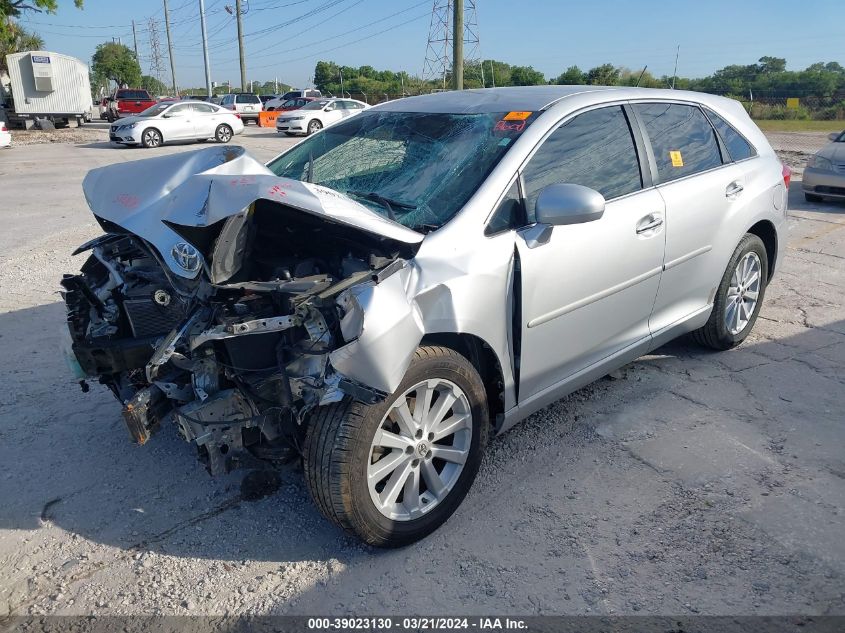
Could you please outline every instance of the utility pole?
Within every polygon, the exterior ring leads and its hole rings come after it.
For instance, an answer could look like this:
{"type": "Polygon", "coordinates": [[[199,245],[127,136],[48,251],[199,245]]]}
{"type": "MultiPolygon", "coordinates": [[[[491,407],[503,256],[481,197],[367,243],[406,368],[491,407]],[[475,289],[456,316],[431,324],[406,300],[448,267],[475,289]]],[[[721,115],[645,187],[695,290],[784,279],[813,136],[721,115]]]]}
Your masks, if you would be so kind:
{"type": "Polygon", "coordinates": [[[458,90],[463,90],[463,54],[464,32],[464,0],[454,0],[453,5],[453,56],[452,63],[453,89],[458,90]]]}
{"type": "Polygon", "coordinates": [[[246,72],[244,50],[242,25],[241,4],[241,0],[236,0],[235,5],[237,24],[238,43],[240,62],[241,85],[243,90],[245,90],[246,84],[246,72]]]}
{"type": "Polygon", "coordinates": [[[134,49],[136,60],[140,61],[139,60],[136,31],[135,26],[135,22],[133,18],[132,23],[132,28],[134,45],[134,49]]]}
{"type": "Polygon", "coordinates": [[[164,10],[166,33],[168,46],[168,50],[171,72],[173,92],[176,97],[178,93],[175,73],[175,66],[173,54],[171,35],[169,25],[169,13],[167,0],[164,0],[164,10]]]}
{"type": "Polygon", "coordinates": [[[212,96],[211,79],[209,61],[207,35],[205,13],[204,0],[199,0],[200,17],[203,48],[205,74],[207,95],[210,100],[212,96]]]}

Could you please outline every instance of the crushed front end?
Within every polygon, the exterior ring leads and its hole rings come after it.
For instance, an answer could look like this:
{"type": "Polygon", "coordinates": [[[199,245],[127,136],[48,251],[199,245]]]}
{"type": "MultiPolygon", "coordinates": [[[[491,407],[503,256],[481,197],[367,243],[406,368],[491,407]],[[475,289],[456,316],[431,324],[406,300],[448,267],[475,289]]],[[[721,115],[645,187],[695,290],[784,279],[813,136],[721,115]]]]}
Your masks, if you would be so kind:
{"type": "Polygon", "coordinates": [[[116,192],[111,177],[107,188],[87,182],[86,196],[106,234],[77,249],[92,252],[78,274],[62,278],[69,334],[68,359],[80,378],[96,377],[123,404],[123,416],[134,440],[143,445],[161,425],[173,421],[184,439],[195,444],[210,473],[217,474],[242,466],[290,461],[298,456],[310,410],[346,397],[375,402],[396,382],[419,339],[412,337],[398,349],[388,336],[378,336],[378,344],[392,347],[386,374],[339,372],[332,364],[332,354],[341,350],[338,365],[348,364],[349,347],[359,343],[367,320],[364,307],[381,293],[391,292],[390,304],[408,306],[393,319],[421,336],[423,330],[407,296],[414,245],[373,230],[368,212],[351,201],[326,200],[327,193],[266,174],[253,162],[232,166],[242,155],[217,161],[218,154],[207,154],[200,184],[195,183],[198,166],[171,184],[172,170],[162,169],[164,182],[133,192],[116,192]],[[334,215],[325,209],[330,205],[341,205],[334,215]]]}

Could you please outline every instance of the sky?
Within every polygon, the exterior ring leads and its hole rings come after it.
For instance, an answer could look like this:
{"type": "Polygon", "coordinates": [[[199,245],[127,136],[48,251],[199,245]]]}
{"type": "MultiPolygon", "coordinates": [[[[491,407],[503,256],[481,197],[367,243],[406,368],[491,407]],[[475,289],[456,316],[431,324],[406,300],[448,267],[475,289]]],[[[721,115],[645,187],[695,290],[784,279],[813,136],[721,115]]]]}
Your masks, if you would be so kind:
{"type": "MultiPolygon", "coordinates": [[[[750,64],[767,55],[787,58],[787,69],[799,70],[817,61],[837,61],[845,65],[845,38],[840,27],[845,21],[845,0],[675,0],[476,0],[480,56],[536,68],[552,79],[573,64],[584,70],[606,62],[639,70],[646,66],[653,75],[672,75],[678,45],[678,76],[701,77],[730,64],[750,64]]],[[[248,82],[281,81],[296,87],[307,87],[318,59],[350,66],[368,65],[418,75],[422,74],[434,0],[242,0],[248,82]]],[[[43,37],[47,50],[64,53],[89,63],[97,44],[116,38],[133,48],[132,19],[135,23],[140,61],[144,74],[151,74],[150,18],[156,19],[165,83],[171,82],[164,25],[163,0],[85,0],[83,11],[75,9],[71,0],[60,0],[57,14],[28,14],[20,22],[43,37]]],[[[168,0],[177,80],[180,88],[205,86],[198,0],[168,0]]],[[[240,84],[236,22],[226,7],[234,8],[235,0],[205,0],[212,82],[240,84]]]]}

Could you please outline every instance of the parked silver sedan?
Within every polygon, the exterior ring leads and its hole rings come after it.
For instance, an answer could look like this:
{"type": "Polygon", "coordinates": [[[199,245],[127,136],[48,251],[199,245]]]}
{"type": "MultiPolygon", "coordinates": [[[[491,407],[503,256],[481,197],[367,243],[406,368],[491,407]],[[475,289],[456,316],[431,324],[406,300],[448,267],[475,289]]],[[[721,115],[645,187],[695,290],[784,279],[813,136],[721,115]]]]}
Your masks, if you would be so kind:
{"type": "Polygon", "coordinates": [[[324,129],[263,165],[238,148],[213,148],[145,161],[143,180],[132,162],[95,169],[84,180],[85,197],[102,226],[118,228],[79,249],[94,251],[80,274],[63,278],[70,331],[68,357],[81,378],[95,376],[122,401],[130,433],[143,445],[160,425],[173,422],[214,475],[256,461],[302,463],[311,496],[327,518],[370,544],[395,547],[425,537],[455,513],[477,474],[489,435],[503,432],[544,406],[689,331],[700,344],[723,351],[739,344],[750,334],[786,243],[787,188],[791,176],[738,102],[700,93],[629,88],[544,86],[440,93],[383,103],[324,129]]]}
{"type": "Polygon", "coordinates": [[[109,137],[112,142],[125,145],[141,145],[145,147],[156,147],[171,141],[195,140],[202,141],[212,138],[221,143],[228,143],[234,135],[243,132],[244,126],[239,115],[217,105],[200,101],[171,101],[158,103],[137,115],[118,119],[110,126],[109,137]]]}
{"type": "Polygon", "coordinates": [[[831,142],[810,158],[802,178],[802,186],[806,200],[810,202],[821,202],[824,198],[845,199],[845,132],[833,132],[828,137],[831,142]]]}

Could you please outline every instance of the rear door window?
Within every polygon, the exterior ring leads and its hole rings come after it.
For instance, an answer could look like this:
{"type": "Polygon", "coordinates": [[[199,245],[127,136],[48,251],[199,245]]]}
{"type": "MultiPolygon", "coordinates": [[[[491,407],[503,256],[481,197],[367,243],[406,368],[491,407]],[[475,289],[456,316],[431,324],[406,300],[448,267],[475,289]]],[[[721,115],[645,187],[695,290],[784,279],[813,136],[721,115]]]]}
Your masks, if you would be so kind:
{"type": "Polygon", "coordinates": [[[642,189],[642,182],[637,152],[626,115],[619,105],[593,110],[577,116],[554,131],[545,141],[523,170],[525,188],[526,208],[529,221],[533,221],[536,200],[541,190],[550,184],[567,183],[584,185],[600,192],[608,200],[642,189]]]}
{"type": "Polygon", "coordinates": [[[721,117],[713,111],[708,109],[707,115],[723,142],[728,151],[731,160],[736,161],[742,160],[756,155],[756,153],[748,141],[735,129],[721,117]]]}
{"type": "Polygon", "coordinates": [[[654,153],[660,182],[666,182],[708,170],[722,165],[722,158],[714,130],[702,111],[697,106],[671,103],[647,103],[633,105],[644,125],[654,153]]]}

